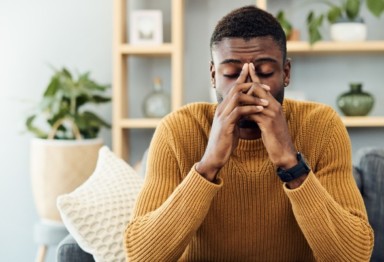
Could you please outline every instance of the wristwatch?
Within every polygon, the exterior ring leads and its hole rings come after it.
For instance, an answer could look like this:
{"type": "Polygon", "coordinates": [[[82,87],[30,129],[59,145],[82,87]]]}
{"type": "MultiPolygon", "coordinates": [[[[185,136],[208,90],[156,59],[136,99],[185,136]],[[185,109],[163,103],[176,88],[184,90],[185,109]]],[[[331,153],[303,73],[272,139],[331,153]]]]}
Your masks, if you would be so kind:
{"type": "Polygon", "coordinates": [[[303,155],[299,152],[297,152],[297,156],[298,164],[286,170],[282,168],[278,167],[277,169],[277,173],[280,178],[283,182],[289,182],[297,178],[307,174],[310,172],[310,168],[306,162],[303,155]]]}

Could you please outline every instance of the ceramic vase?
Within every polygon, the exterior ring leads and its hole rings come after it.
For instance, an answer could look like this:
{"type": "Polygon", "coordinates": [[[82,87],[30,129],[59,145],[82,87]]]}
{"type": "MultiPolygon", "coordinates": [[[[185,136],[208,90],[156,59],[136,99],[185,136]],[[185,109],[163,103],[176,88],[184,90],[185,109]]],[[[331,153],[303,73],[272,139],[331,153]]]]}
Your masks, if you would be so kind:
{"type": "Polygon", "coordinates": [[[366,92],[363,92],[361,83],[351,83],[349,91],[342,94],[337,98],[337,104],[340,110],[347,116],[366,116],[371,110],[374,104],[374,99],[372,95],[366,92]]]}

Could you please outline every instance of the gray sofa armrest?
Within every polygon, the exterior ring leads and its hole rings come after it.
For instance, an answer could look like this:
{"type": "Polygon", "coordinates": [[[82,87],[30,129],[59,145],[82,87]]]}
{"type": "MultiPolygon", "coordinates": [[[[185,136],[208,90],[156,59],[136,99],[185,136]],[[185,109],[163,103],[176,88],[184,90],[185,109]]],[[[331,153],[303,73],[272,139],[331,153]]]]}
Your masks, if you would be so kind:
{"type": "Polygon", "coordinates": [[[357,157],[355,166],[358,172],[354,174],[365,204],[367,210],[369,221],[374,231],[375,241],[373,253],[371,261],[384,261],[384,183],[384,148],[378,148],[368,147],[359,150],[356,155],[357,157]]]}
{"type": "Polygon", "coordinates": [[[57,250],[57,261],[60,262],[95,262],[95,261],[92,255],[82,250],[75,240],[71,235],[67,235],[59,244],[57,250]]]}

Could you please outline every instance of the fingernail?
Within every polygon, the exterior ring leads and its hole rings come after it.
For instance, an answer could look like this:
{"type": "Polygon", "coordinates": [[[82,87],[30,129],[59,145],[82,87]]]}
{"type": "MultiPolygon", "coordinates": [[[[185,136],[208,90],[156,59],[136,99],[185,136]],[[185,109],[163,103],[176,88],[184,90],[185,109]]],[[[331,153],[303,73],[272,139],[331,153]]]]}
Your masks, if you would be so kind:
{"type": "Polygon", "coordinates": [[[268,100],[264,99],[260,99],[260,102],[264,104],[264,105],[268,105],[269,101],[268,103],[268,100]]]}
{"type": "Polygon", "coordinates": [[[242,68],[244,70],[246,68],[248,64],[246,63],[245,62],[242,68]]]}
{"type": "Polygon", "coordinates": [[[252,69],[255,70],[255,67],[253,63],[251,63],[249,64],[252,69]]]}
{"type": "Polygon", "coordinates": [[[259,109],[261,111],[265,108],[262,106],[256,106],[258,110],[259,109]]]}

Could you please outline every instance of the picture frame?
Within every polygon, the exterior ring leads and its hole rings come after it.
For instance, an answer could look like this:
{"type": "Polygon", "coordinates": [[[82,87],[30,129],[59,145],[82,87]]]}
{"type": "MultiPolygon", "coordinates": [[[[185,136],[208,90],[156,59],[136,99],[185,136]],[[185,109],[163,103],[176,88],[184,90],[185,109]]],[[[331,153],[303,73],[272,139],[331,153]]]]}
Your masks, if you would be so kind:
{"type": "Polygon", "coordinates": [[[162,14],[161,10],[136,10],[131,12],[130,21],[130,44],[137,45],[157,45],[163,43],[163,23],[162,14]]]}

